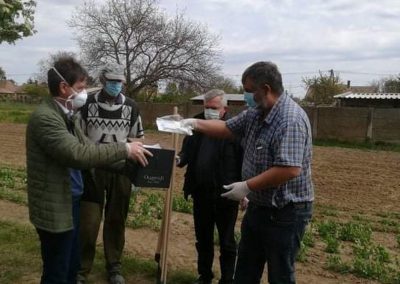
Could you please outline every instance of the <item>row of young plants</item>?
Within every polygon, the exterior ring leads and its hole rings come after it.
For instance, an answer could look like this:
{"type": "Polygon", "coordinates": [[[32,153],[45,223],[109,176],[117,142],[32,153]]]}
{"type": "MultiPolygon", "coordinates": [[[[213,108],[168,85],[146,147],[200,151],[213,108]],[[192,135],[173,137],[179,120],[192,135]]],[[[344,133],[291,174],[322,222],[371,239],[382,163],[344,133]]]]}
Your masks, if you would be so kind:
{"type": "MultiPolygon", "coordinates": [[[[400,283],[400,212],[379,212],[373,215],[369,215],[360,213],[353,216],[348,216],[348,220],[344,222],[343,214],[334,207],[322,206],[316,206],[315,215],[305,234],[298,257],[299,261],[307,263],[308,256],[322,247],[326,259],[325,268],[338,273],[350,273],[363,278],[376,280],[382,283],[400,283]],[[396,243],[395,247],[388,248],[373,239],[375,233],[383,233],[394,239],[396,243]],[[316,246],[317,242],[324,245],[316,246]]],[[[132,194],[127,226],[133,228],[147,227],[156,230],[160,229],[163,212],[165,191],[147,190],[135,190],[132,194]]],[[[26,173],[24,169],[17,169],[6,167],[0,167],[0,198],[21,204],[27,205],[26,190],[26,173]]],[[[173,203],[173,211],[192,214],[192,203],[180,196],[174,196],[173,203]]],[[[218,244],[218,235],[216,234],[214,243],[218,244]]],[[[235,237],[240,239],[240,233],[236,232],[235,237]]]]}
{"type": "Polygon", "coordinates": [[[392,219],[388,219],[388,214],[376,214],[379,215],[386,215],[380,221],[385,220],[391,224],[393,228],[389,230],[383,230],[373,222],[366,222],[366,220],[356,221],[353,219],[346,222],[337,221],[330,219],[323,215],[318,216],[324,221],[315,220],[310,224],[305,234],[298,257],[298,261],[307,263],[307,257],[316,249],[316,245],[319,241],[323,243],[323,252],[326,257],[325,268],[332,271],[343,274],[350,273],[363,278],[375,280],[384,283],[400,283],[400,240],[398,215],[391,214],[392,219]],[[374,240],[373,235],[380,232],[385,232],[391,236],[394,236],[396,244],[394,248],[388,248],[374,240]],[[374,231],[374,227],[378,229],[374,231]]]}
{"type": "MultiPolygon", "coordinates": [[[[164,199],[165,193],[157,190],[150,189],[148,190],[136,190],[132,192],[130,203],[128,222],[128,226],[134,228],[145,227],[149,227],[153,229],[159,229],[163,214],[164,199]]],[[[18,204],[27,205],[26,182],[26,173],[25,169],[17,169],[4,166],[0,168],[0,199],[11,201],[18,204]]],[[[186,201],[182,196],[176,194],[173,198],[172,210],[176,212],[188,213],[192,214],[192,204],[190,201],[186,201]]]]}

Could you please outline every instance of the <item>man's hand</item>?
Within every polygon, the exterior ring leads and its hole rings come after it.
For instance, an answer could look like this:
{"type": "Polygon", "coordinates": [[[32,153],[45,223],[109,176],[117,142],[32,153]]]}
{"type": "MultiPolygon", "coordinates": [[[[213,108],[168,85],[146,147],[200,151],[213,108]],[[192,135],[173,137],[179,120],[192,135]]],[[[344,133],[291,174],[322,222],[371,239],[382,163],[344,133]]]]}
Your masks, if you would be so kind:
{"type": "Polygon", "coordinates": [[[144,166],[143,167],[148,165],[148,161],[146,157],[147,156],[153,157],[151,156],[153,156],[151,152],[144,148],[142,142],[130,142],[126,144],[128,149],[128,158],[137,161],[140,165],[144,166]]]}
{"type": "Polygon", "coordinates": [[[181,120],[181,123],[182,127],[187,128],[191,128],[189,129],[195,130],[196,128],[197,123],[197,119],[191,118],[187,118],[189,119],[185,119],[181,120]]]}
{"type": "Polygon", "coordinates": [[[223,187],[226,189],[231,190],[227,192],[220,195],[223,197],[225,197],[232,200],[239,201],[246,197],[250,190],[245,180],[241,182],[239,182],[233,183],[229,185],[224,185],[223,187]]]}

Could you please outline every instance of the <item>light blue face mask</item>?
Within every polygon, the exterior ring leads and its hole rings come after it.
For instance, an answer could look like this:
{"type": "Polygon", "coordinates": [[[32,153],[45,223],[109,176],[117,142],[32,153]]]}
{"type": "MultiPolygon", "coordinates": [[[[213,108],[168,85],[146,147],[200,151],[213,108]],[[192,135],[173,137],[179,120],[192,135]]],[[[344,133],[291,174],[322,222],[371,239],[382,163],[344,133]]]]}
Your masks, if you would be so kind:
{"type": "Polygon", "coordinates": [[[257,104],[254,99],[254,93],[244,91],[244,99],[247,104],[248,107],[256,107],[257,105],[257,104]]]}
{"type": "Polygon", "coordinates": [[[118,96],[122,89],[122,82],[118,81],[106,81],[105,90],[109,95],[114,97],[118,96]]]}
{"type": "Polygon", "coordinates": [[[219,110],[215,110],[210,108],[205,108],[204,111],[204,115],[207,120],[212,119],[216,120],[219,119],[220,119],[220,112],[219,110]]]}

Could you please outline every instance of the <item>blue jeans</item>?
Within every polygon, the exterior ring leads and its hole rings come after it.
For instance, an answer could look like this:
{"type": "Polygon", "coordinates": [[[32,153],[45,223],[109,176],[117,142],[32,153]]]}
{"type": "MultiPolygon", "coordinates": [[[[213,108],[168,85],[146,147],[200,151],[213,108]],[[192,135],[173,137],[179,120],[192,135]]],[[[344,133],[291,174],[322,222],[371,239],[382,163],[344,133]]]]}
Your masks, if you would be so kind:
{"type": "Polygon", "coordinates": [[[238,258],[234,283],[239,284],[247,284],[260,283],[265,264],[266,262],[268,266],[268,277],[269,283],[277,284],[284,283],[295,283],[295,260],[305,229],[311,218],[312,214],[312,203],[310,202],[293,204],[291,203],[281,209],[256,206],[250,202],[247,210],[242,222],[241,233],[241,240],[239,246],[238,258]]]}
{"type": "Polygon", "coordinates": [[[76,283],[76,278],[79,267],[79,215],[80,197],[73,197],[73,217],[74,229],[72,230],[60,233],[53,233],[37,228],[36,229],[38,233],[41,245],[41,251],[43,266],[43,270],[41,280],[41,284],[68,284],[76,283]]]}

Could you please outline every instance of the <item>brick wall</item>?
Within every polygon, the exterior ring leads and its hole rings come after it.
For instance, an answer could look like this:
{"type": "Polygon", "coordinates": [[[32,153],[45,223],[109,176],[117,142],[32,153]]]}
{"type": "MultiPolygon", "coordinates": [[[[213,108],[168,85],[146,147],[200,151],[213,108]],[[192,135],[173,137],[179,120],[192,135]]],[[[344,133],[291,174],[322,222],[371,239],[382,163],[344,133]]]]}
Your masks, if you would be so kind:
{"type": "MultiPolygon", "coordinates": [[[[400,108],[395,108],[391,109],[344,107],[306,107],[304,108],[310,119],[314,139],[335,139],[345,141],[351,141],[360,142],[368,140],[375,141],[383,141],[387,142],[400,143],[400,108]]],[[[155,122],[156,118],[164,115],[172,114],[175,104],[138,103],[140,108],[144,123],[146,127],[155,127],[155,122]]],[[[178,105],[178,113],[185,118],[192,117],[203,110],[202,106],[186,103],[178,105]]],[[[243,110],[243,107],[233,106],[229,106],[231,113],[236,114],[243,110]]]]}

